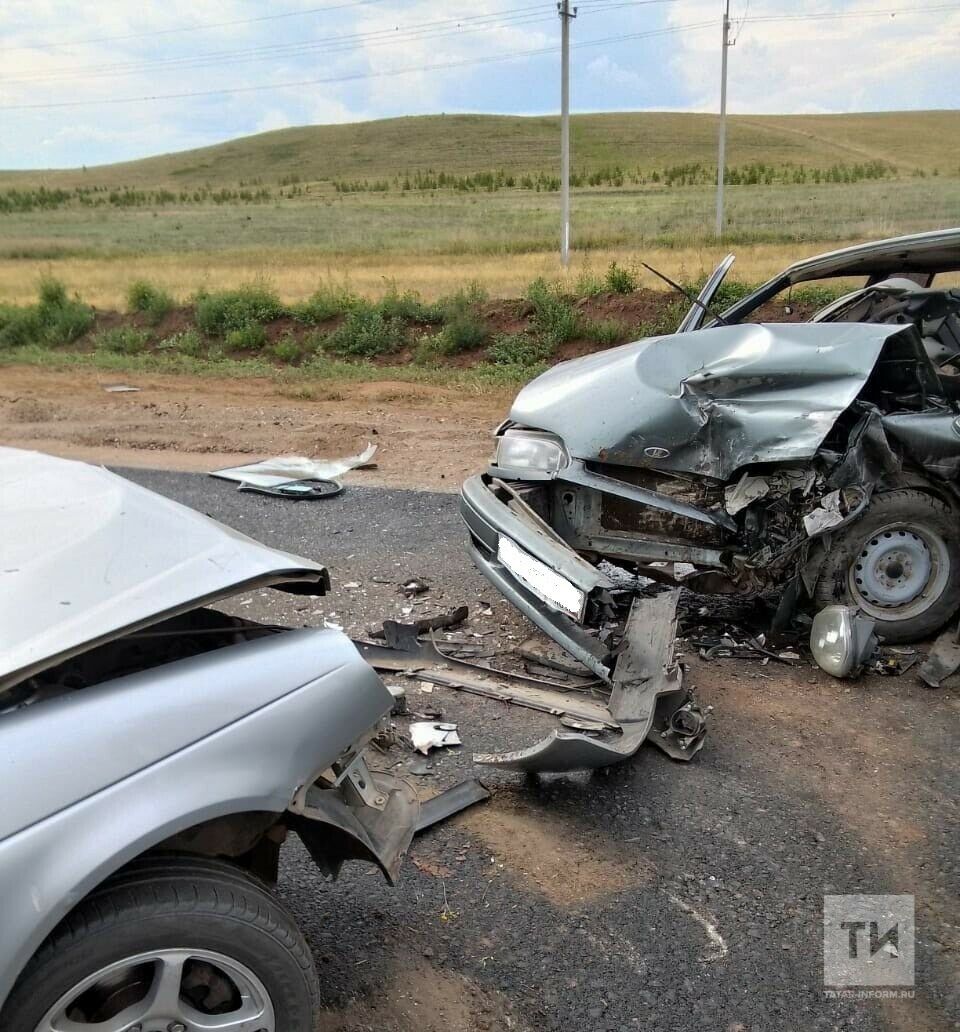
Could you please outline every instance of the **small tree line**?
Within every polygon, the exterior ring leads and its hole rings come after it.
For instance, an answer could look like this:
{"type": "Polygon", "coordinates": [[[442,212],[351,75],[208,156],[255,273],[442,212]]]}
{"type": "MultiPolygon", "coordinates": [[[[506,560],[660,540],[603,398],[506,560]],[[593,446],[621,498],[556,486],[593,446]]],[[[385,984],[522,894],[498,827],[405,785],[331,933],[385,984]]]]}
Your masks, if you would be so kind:
{"type": "MultiPolygon", "coordinates": [[[[32,187],[9,187],[0,191],[0,215],[55,210],[66,206],[128,208],[153,208],[171,206],[260,204],[323,194],[332,188],[336,194],[453,192],[476,193],[516,190],[551,193],[560,190],[560,177],[548,171],[513,173],[501,168],[464,174],[431,169],[395,173],[392,177],[321,180],[303,184],[299,175],[284,175],[273,190],[259,179],[243,181],[235,188],[206,185],[189,189],[83,186],[70,188],[32,187]]],[[[733,187],[748,186],[847,184],[909,177],[920,178],[941,176],[940,169],[927,170],[916,168],[907,173],[886,161],[878,160],[852,164],[840,163],[825,167],[757,162],[726,167],[726,184],[733,187]]],[[[655,169],[627,168],[616,165],[570,172],[572,188],[603,188],[618,189],[651,185],[669,189],[712,185],[716,180],[716,166],[695,161],[655,169]]],[[[960,178],[960,167],[942,174],[960,178]]]]}

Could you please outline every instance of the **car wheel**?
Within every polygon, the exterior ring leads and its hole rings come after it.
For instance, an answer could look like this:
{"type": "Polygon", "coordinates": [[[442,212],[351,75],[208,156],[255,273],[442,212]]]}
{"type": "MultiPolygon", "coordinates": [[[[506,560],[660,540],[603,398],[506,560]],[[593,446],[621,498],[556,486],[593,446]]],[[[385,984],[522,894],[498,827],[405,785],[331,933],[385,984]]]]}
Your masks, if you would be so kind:
{"type": "Polygon", "coordinates": [[[960,606],[960,538],[956,511],[935,497],[918,490],[905,489],[876,495],[862,518],[834,535],[813,596],[818,607],[838,602],[854,605],[876,620],[876,633],[891,643],[919,641],[940,629],[960,606]]]}
{"type": "Polygon", "coordinates": [[[81,1032],[88,1026],[97,1032],[193,1032],[198,1028],[229,1032],[312,1032],[320,993],[309,949],[290,917],[264,885],[231,864],[203,859],[166,858],[135,863],[115,876],[79,904],[46,941],[24,970],[0,1015],[3,1032],[81,1032]]]}

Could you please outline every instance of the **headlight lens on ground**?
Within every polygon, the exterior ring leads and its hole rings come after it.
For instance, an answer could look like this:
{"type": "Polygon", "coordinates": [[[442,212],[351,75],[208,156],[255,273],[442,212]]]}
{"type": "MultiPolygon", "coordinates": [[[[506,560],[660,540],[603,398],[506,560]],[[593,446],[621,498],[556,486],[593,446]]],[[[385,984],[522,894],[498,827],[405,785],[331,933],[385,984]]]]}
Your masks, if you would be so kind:
{"type": "Polygon", "coordinates": [[[562,441],[553,435],[537,431],[507,430],[499,440],[494,464],[501,468],[519,471],[533,471],[547,473],[555,473],[564,468],[569,460],[562,441]]]}
{"type": "Polygon", "coordinates": [[[810,642],[811,651],[816,662],[824,671],[838,678],[846,677],[856,673],[873,652],[877,643],[873,633],[874,621],[854,607],[842,605],[829,605],[816,614],[812,624],[810,642]]]}

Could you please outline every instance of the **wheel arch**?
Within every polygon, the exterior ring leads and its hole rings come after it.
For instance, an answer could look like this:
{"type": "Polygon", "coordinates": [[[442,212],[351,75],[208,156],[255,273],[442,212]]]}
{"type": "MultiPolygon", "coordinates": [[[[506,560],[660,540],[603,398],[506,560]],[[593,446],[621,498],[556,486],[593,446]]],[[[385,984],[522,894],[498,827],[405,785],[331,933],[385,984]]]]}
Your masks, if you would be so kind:
{"type": "MultiPolygon", "coordinates": [[[[908,484],[898,478],[897,485],[874,492],[868,507],[857,520],[824,537],[810,553],[800,573],[813,604],[820,606],[838,602],[860,607],[877,621],[877,633],[891,644],[917,641],[936,631],[954,616],[960,603],[960,584],[954,571],[960,567],[960,534],[957,529],[957,504],[955,499],[934,488],[930,481],[919,478],[908,484]],[[932,558],[925,573],[919,568],[927,581],[902,603],[893,601],[863,604],[858,601],[857,590],[848,582],[858,551],[866,547],[858,536],[867,530],[891,539],[898,531],[902,537],[913,526],[913,536],[930,534],[943,555],[935,563],[932,558]],[[875,611],[876,606],[885,606],[883,612],[875,611]]],[[[894,577],[910,576],[898,573],[894,577]]]]}
{"type": "Polygon", "coordinates": [[[0,942],[0,1007],[31,955],[78,902],[125,864],[171,839],[224,817],[255,813],[284,814],[299,789],[361,736],[389,707],[390,695],[347,638],[336,632],[290,632],[267,651],[248,644],[233,647],[226,658],[208,653],[34,706],[5,718],[3,744],[12,750],[10,796],[17,801],[0,842],[0,876],[4,884],[4,927],[0,942]],[[136,732],[151,729],[140,742],[136,732]],[[277,684],[289,685],[283,695],[277,684]]]}
{"type": "Polygon", "coordinates": [[[932,496],[955,510],[960,511],[960,498],[957,493],[947,482],[926,476],[918,472],[906,470],[896,476],[884,478],[875,489],[874,494],[886,494],[899,490],[916,490],[932,496]]]}
{"type": "Polygon", "coordinates": [[[282,808],[273,811],[262,809],[267,800],[201,802],[160,823],[127,828],[127,833],[118,833],[109,806],[90,814],[83,804],[70,810],[86,812],[59,814],[0,844],[0,870],[19,871],[5,911],[4,944],[0,944],[0,1009],[28,962],[56,928],[92,893],[129,864],[157,850],[191,852],[206,856],[229,855],[184,849],[181,837],[222,827],[224,821],[253,824],[269,813],[272,827],[282,815],[282,808]],[[69,841],[70,849],[63,849],[63,841],[69,841]]]}
{"type": "MultiPolygon", "coordinates": [[[[31,1032],[40,1014],[56,1001],[62,1002],[73,988],[108,965],[155,950],[202,954],[207,950],[221,951],[225,961],[236,960],[263,983],[264,973],[277,975],[277,958],[284,964],[292,960],[293,975],[303,974],[303,987],[312,999],[302,997],[294,1016],[300,1017],[295,1027],[305,1032],[318,1003],[319,989],[308,946],[290,913],[265,884],[233,862],[186,853],[147,854],[119,868],[91,890],[63,918],[30,957],[0,1007],[0,1022],[6,1030],[11,1022],[17,1032],[31,1032]],[[272,966],[261,967],[264,935],[275,947],[272,966]],[[245,934],[249,929],[261,937],[258,943],[245,934]],[[171,915],[179,916],[184,923],[169,924],[171,915]],[[246,935],[246,944],[234,952],[246,935]]],[[[290,994],[272,992],[272,1001],[286,1003],[290,994]]],[[[145,1014],[147,1028],[156,1025],[158,1014],[145,1014]]],[[[290,969],[279,987],[290,988],[290,969]]],[[[291,1023],[281,1019],[278,1028],[284,1031],[291,1023]]]]}
{"type": "MultiPolygon", "coordinates": [[[[893,476],[886,477],[877,483],[870,495],[870,504],[877,497],[905,490],[914,490],[928,495],[948,506],[960,517],[960,496],[944,482],[929,478],[914,472],[904,471],[893,476]]],[[[829,531],[812,542],[800,571],[800,575],[808,597],[813,600],[822,567],[830,550],[832,538],[829,531]]],[[[860,515],[845,526],[853,527],[871,512],[869,503],[860,515]]]]}

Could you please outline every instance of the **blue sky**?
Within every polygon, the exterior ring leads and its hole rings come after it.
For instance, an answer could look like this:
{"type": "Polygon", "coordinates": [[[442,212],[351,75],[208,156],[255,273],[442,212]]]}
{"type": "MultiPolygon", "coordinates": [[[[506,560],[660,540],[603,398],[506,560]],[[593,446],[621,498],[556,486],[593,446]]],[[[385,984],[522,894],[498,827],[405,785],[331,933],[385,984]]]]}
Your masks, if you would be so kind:
{"type": "MultiPolygon", "coordinates": [[[[477,0],[470,4],[427,0],[167,0],[163,4],[108,0],[83,4],[54,0],[5,0],[0,9],[0,168],[92,165],[194,147],[272,128],[438,112],[548,113],[558,110],[559,21],[553,1],[477,0]]],[[[960,107],[960,2],[905,0],[730,0],[736,40],[730,60],[730,109],[742,113],[791,113],[960,107]]],[[[580,0],[572,32],[572,102],[574,110],[717,110],[722,0],[580,0]]]]}

